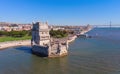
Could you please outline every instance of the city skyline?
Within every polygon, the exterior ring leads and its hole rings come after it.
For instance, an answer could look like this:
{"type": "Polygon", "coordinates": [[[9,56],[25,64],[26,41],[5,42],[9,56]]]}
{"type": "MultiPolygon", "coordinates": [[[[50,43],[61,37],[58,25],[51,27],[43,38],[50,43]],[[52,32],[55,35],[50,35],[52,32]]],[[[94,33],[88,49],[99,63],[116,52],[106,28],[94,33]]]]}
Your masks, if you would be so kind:
{"type": "Polygon", "coordinates": [[[120,16],[119,14],[120,12],[120,8],[119,10],[120,4],[119,6],[120,1],[118,0],[0,0],[0,18],[0,22],[7,22],[24,23],[29,23],[39,21],[47,21],[51,24],[66,25],[88,25],[86,24],[97,25],[110,24],[110,21],[112,21],[112,24],[120,24],[119,20],[120,16]]]}

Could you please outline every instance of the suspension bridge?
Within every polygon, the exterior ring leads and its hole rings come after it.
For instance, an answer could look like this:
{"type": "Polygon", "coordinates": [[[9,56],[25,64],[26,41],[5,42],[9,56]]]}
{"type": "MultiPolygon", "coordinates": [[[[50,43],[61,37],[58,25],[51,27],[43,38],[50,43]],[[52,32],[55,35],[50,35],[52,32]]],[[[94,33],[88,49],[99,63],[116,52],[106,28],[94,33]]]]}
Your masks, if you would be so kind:
{"type": "Polygon", "coordinates": [[[94,27],[111,27],[109,28],[114,27],[120,27],[120,24],[112,24],[106,25],[102,25],[98,24],[100,25],[91,25],[94,27]]]}

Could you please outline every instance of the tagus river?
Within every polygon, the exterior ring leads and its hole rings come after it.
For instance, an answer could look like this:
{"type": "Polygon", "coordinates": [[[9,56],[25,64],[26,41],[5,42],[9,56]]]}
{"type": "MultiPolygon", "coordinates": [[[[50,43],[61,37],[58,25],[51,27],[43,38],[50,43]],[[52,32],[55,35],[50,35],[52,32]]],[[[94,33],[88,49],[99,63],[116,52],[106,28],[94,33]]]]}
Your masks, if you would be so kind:
{"type": "Polygon", "coordinates": [[[8,48],[4,50],[0,50],[0,74],[120,74],[120,28],[96,28],[94,29],[88,33],[88,34],[92,36],[92,38],[78,38],[73,42],[69,45],[69,52],[68,56],[63,57],[59,58],[42,58],[35,55],[31,54],[31,47],[26,46],[20,47],[14,47],[8,48]]]}

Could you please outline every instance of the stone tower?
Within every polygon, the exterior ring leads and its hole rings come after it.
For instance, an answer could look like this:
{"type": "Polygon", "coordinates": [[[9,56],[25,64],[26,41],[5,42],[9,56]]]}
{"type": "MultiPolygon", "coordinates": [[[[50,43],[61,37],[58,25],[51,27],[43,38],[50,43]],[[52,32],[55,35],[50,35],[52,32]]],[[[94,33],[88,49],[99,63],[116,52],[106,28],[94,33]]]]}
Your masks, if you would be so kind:
{"type": "Polygon", "coordinates": [[[39,55],[45,57],[59,57],[65,55],[67,55],[68,44],[64,43],[61,43],[59,40],[58,42],[50,39],[49,29],[48,24],[47,22],[44,23],[38,22],[34,23],[33,22],[32,35],[31,43],[32,47],[32,53],[37,54],[35,55],[39,55]]]}
{"type": "Polygon", "coordinates": [[[45,23],[39,22],[35,22],[37,23],[33,23],[32,35],[32,39],[31,44],[34,45],[47,46],[49,45],[50,41],[50,36],[49,31],[48,24],[46,21],[45,23]]]}

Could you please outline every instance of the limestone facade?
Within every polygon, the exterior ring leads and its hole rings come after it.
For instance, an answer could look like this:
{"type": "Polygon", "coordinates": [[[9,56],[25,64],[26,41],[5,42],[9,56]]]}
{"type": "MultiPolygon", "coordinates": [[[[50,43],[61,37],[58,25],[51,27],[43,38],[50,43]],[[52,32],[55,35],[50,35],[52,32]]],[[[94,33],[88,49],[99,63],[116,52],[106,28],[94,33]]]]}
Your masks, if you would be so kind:
{"type": "Polygon", "coordinates": [[[50,38],[49,30],[48,25],[48,23],[46,22],[44,23],[38,22],[34,23],[33,22],[32,35],[31,43],[32,47],[32,52],[38,55],[48,57],[59,57],[65,55],[67,55],[68,51],[67,52],[68,46],[68,44],[67,43],[63,43],[65,44],[58,42],[60,41],[57,42],[52,40],[52,38],[50,38]]]}
{"type": "Polygon", "coordinates": [[[48,25],[46,21],[46,23],[36,22],[37,23],[33,23],[32,36],[32,45],[38,45],[43,46],[47,45],[48,46],[50,42],[50,38],[48,25]]]}

